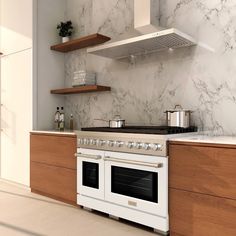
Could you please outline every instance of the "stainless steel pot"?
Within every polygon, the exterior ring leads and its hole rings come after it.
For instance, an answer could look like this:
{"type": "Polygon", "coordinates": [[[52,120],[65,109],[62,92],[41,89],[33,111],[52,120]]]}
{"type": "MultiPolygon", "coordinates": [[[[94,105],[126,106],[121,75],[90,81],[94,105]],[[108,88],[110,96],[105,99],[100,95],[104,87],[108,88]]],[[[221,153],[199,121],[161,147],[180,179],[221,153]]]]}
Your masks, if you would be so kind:
{"type": "Polygon", "coordinates": [[[190,116],[192,111],[188,110],[184,110],[181,105],[176,105],[174,109],[172,110],[168,110],[165,112],[166,114],[167,125],[169,126],[176,127],[188,128],[190,125],[190,116]]]}
{"type": "Polygon", "coordinates": [[[125,126],[125,120],[121,119],[120,116],[116,116],[113,120],[109,120],[109,127],[112,128],[121,128],[125,126]]]}
{"type": "Polygon", "coordinates": [[[122,118],[118,115],[113,118],[115,119],[109,120],[100,119],[96,119],[94,120],[98,120],[102,121],[107,122],[109,123],[109,127],[112,128],[121,128],[125,126],[125,121],[124,119],[120,119],[122,118]]]}

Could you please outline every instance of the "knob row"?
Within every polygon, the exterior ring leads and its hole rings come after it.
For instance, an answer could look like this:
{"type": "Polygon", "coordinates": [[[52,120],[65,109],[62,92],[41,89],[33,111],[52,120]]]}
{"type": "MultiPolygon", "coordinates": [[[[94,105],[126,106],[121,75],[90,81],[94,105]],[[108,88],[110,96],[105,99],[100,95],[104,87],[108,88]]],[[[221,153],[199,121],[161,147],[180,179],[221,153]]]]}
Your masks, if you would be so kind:
{"type": "Polygon", "coordinates": [[[140,143],[128,142],[127,145],[127,147],[131,149],[131,148],[142,149],[149,150],[151,149],[155,151],[160,150],[162,149],[162,145],[160,144],[156,144],[144,143],[140,143]]]}
{"type": "Polygon", "coordinates": [[[157,143],[152,144],[148,143],[144,143],[138,142],[137,143],[133,142],[128,142],[118,141],[108,140],[108,141],[96,139],[88,139],[84,138],[82,139],[78,139],[80,145],[91,145],[102,146],[107,145],[110,147],[118,147],[118,148],[126,146],[127,148],[131,149],[133,148],[138,149],[153,150],[155,151],[162,150],[162,145],[157,143]]]}

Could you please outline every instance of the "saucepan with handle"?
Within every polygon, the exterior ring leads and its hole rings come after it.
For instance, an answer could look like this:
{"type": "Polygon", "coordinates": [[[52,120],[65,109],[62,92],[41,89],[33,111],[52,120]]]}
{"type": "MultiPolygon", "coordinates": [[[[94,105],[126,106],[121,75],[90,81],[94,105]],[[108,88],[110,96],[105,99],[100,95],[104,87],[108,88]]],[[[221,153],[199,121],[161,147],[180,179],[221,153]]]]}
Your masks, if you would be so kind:
{"type": "Polygon", "coordinates": [[[121,119],[120,115],[116,115],[112,120],[98,119],[94,119],[96,120],[103,121],[108,123],[110,128],[121,128],[125,126],[125,120],[123,119],[121,119]]]}

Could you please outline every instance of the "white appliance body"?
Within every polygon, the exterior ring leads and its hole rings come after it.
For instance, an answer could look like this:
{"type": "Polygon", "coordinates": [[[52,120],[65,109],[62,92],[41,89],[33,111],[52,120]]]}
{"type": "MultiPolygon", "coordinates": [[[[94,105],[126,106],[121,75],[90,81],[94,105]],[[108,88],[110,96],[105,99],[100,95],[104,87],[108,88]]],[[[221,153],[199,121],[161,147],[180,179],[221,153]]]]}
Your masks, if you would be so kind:
{"type": "Polygon", "coordinates": [[[111,215],[129,220],[151,227],[164,234],[168,232],[169,228],[168,209],[168,158],[166,157],[127,153],[96,150],[82,148],[78,148],[77,155],[77,179],[78,187],[77,204],[89,208],[105,212],[111,215]],[[86,166],[89,162],[91,166],[86,170],[86,166]],[[92,174],[87,176],[85,172],[92,174]],[[98,180],[94,179],[98,176],[98,180]]]}

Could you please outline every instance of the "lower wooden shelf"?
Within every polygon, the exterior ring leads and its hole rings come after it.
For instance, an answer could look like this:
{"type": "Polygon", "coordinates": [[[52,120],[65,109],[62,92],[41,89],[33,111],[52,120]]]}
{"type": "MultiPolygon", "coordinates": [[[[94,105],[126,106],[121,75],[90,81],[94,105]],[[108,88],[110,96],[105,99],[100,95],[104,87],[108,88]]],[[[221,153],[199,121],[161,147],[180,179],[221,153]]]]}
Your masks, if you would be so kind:
{"type": "Polygon", "coordinates": [[[218,197],[175,189],[169,188],[169,203],[170,225],[170,235],[173,236],[236,236],[236,226],[235,222],[236,214],[236,201],[231,199],[218,197]]]}
{"type": "Polygon", "coordinates": [[[66,202],[76,204],[76,170],[67,168],[59,167],[42,163],[31,161],[30,163],[31,173],[30,182],[30,186],[33,192],[40,192],[47,196],[66,202]]]}
{"type": "Polygon", "coordinates": [[[85,85],[87,86],[82,86],[70,88],[66,88],[51,90],[51,94],[57,94],[61,95],[72,94],[87,93],[91,92],[95,92],[110,91],[111,89],[111,87],[96,85],[85,85]]]}

